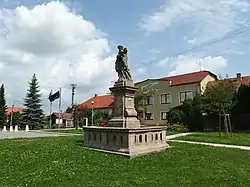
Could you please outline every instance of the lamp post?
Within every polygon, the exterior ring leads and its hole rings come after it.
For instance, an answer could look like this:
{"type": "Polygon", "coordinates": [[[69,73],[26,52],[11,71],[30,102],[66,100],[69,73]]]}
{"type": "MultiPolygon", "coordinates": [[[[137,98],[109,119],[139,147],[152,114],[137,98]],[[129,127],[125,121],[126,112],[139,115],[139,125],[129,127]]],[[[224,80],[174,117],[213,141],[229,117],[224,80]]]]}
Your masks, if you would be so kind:
{"type": "Polygon", "coordinates": [[[91,101],[92,107],[92,125],[93,127],[94,114],[93,107],[94,109],[94,101],[91,101]]]}
{"type": "MultiPolygon", "coordinates": [[[[22,102],[18,100],[14,100],[12,106],[11,114],[10,121],[10,131],[13,131],[13,125],[12,127],[13,119],[13,114],[14,110],[15,102],[22,102]]],[[[15,131],[19,130],[17,129],[19,128],[15,128],[15,131]]]]}

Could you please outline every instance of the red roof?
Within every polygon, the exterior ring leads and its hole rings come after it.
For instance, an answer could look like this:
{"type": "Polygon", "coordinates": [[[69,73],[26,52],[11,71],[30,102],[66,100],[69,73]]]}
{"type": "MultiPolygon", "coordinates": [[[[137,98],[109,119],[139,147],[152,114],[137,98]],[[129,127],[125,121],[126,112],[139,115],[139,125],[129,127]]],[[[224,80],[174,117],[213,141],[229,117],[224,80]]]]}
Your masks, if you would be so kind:
{"type": "Polygon", "coordinates": [[[114,100],[114,96],[112,95],[104,95],[100,96],[95,96],[84,102],[79,105],[78,104],[78,108],[92,108],[92,101],[94,102],[93,104],[93,108],[97,109],[106,108],[111,108],[113,106],[114,100]]]}
{"type": "MultiPolygon", "coordinates": [[[[25,108],[19,107],[14,107],[13,110],[13,112],[17,112],[22,113],[24,109],[25,108]]],[[[12,107],[7,107],[7,111],[6,109],[7,115],[11,114],[12,110],[12,107]]]]}
{"type": "MultiPolygon", "coordinates": [[[[240,82],[241,84],[248,85],[250,84],[250,76],[242,76],[240,82]]],[[[234,81],[232,82],[237,82],[237,78],[229,78],[229,80],[234,81]]]]}
{"type": "Polygon", "coordinates": [[[188,84],[192,84],[201,82],[207,75],[210,75],[215,77],[215,79],[217,79],[216,75],[208,71],[198,71],[200,72],[195,72],[184,74],[174,76],[164,77],[166,78],[161,78],[158,80],[162,80],[171,81],[171,86],[175,86],[188,84]]]}

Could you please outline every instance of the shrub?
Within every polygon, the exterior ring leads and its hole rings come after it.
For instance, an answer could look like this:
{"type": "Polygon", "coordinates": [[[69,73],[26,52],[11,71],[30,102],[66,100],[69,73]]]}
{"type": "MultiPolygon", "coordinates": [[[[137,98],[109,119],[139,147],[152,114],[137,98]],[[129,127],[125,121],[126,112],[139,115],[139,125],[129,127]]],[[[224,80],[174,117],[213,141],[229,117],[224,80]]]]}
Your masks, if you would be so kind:
{"type": "Polygon", "coordinates": [[[167,126],[167,130],[169,131],[182,132],[187,132],[188,131],[182,123],[177,123],[175,124],[171,124],[167,126]]]}
{"type": "Polygon", "coordinates": [[[180,123],[183,123],[185,118],[185,114],[182,110],[173,108],[172,109],[171,108],[167,114],[167,119],[168,123],[172,125],[180,123]]]}

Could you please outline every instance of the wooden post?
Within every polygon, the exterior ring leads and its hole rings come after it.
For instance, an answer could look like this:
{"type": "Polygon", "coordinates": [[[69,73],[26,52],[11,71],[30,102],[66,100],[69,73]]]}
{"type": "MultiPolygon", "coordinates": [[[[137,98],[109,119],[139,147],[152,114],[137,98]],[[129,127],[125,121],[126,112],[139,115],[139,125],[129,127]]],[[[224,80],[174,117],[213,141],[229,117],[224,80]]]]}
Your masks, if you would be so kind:
{"type": "Polygon", "coordinates": [[[221,136],[221,112],[219,115],[219,136],[221,136]]]}
{"type": "Polygon", "coordinates": [[[229,127],[229,130],[232,138],[232,133],[233,135],[232,131],[232,127],[230,118],[229,114],[227,114],[227,118],[229,127]]]}

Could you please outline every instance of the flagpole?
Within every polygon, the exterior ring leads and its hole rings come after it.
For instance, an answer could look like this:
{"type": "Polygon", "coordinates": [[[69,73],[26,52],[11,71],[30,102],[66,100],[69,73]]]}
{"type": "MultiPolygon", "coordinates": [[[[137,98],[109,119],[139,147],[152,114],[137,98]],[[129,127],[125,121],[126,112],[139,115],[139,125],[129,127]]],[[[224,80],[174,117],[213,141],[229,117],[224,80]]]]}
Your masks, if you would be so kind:
{"type": "Polygon", "coordinates": [[[60,128],[60,124],[61,114],[61,87],[59,93],[60,94],[59,97],[59,123],[58,128],[60,128]]]}
{"type": "MultiPolygon", "coordinates": [[[[52,129],[52,117],[51,119],[52,111],[52,102],[50,102],[50,129],[52,129]]],[[[51,91],[50,95],[52,95],[52,88],[51,91]]]]}

